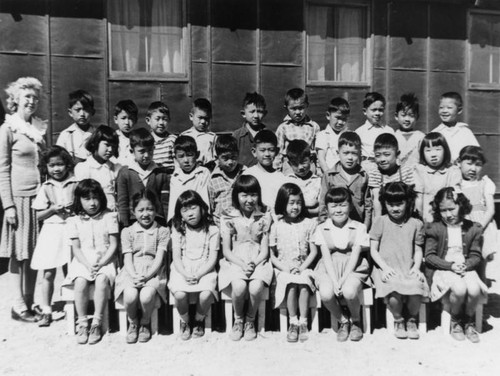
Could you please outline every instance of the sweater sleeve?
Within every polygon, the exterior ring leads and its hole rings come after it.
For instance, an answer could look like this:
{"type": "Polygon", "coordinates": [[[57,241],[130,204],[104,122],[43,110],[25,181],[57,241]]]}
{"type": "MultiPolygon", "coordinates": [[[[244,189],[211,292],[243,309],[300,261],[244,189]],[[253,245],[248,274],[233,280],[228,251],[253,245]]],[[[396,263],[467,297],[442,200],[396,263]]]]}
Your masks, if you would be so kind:
{"type": "Polygon", "coordinates": [[[170,195],[170,175],[166,172],[163,181],[162,179],[163,182],[160,193],[160,198],[162,209],[162,213],[161,213],[166,223],[168,214],[170,195]]]}
{"type": "Polygon", "coordinates": [[[128,169],[124,168],[119,171],[117,178],[116,186],[117,194],[117,207],[120,222],[124,227],[128,227],[130,224],[129,196],[128,181],[127,177],[128,169]]]}
{"type": "Polygon", "coordinates": [[[482,257],[482,251],[481,253],[482,245],[482,227],[479,223],[474,223],[470,229],[472,238],[470,244],[469,248],[468,253],[465,260],[466,270],[469,271],[475,270],[481,261],[482,257]]]}
{"type": "Polygon", "coordinates": [[[5,124],[0,127],[0,197],[4,209],[14,207],[14,205],[11,182],[11,170],[13,137],[10,128],[5,124]]]}
{"type": "Polygon", "coordinates": [[[453,263],[445,260],[439,256],[439,230],[431,223],[426,225],[425,232],[426,237],[425,244],[425,261],[427,265],[435,269],[444,270],[450,270],[453,263]]]}

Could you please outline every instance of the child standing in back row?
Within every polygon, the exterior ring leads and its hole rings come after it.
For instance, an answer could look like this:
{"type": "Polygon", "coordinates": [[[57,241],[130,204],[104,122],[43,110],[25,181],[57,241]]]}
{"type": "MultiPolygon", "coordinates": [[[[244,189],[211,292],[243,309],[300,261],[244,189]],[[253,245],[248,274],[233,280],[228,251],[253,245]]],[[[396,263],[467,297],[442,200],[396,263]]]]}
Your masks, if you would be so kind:
{"type": "Polygon", "coordinates": [[[318,124],[309,118],[307,114],[307,109],[309,105],[308,97],[304,90],[299,88],[293,88],[288,91],[285,96],[284,106],[287,112],[287,114],[279,126],[276,131],[278,154],[274,162],[274,168],[282,171],[285,175],[291,172],[288,164],[285,158],[288,144],[291,140],[301,139],[307,142],[311,149],[313,156],[313,161],[316,162],[316,151],[315,146],[317,134],[321,131],[318,124]]]}
{"type": "Polygon", "coordinates": [[[61,132],[57,140],[56,144],[66,149],[70,154],[76,163],[84,161],[92,154],[86,148],[86,143],[96,129],[90,123],[91,118],[95,113],[93,97],[87,92],[83,90],[77,90],[69,94],[69,104],[68,113],[74,122],[67,128],[61,132]]]}
{"type": "Polygon", "coordinates": [[[133,160],[130,149],[130,141],[129,139],[130,133],[137,122],[138,118],[138,109],[135,103],[131,99],[119,101],[115,106],[114,115],[114,120],[115,124],[118,128],[117,133],[119,141],[118,157],[115,162],[123,166],[128,166],[133,160]]]}
{"type": "Polygon", "coordinates": [[[254,140],[257,133],[265,128],[265,125],[261,122],[267,113],[265,100],[263,96],[255,92],[253,93],[246,93],[243,103],[241,114],[244,120],[243,126],[234,131],[232,135],[237,141],[237,145],[239,150],[239,155],[238,162],[246,167],[250,167],[256,164],[257,161],[251,152],[255,145],[254,140]]]}
{"type": "Polygon", "coordinates": [[[419,105],[417,97],[412,93],[410,93],[401,95],[400,101],[396,104],[395,118],[399,125],[399,129],[394,133],[398,142],[400,152],[398,160],[401,166],[412,168],[419,163],[419,150],[421,141],[425,135],[423,132],[413,129],[419,116],[419,105]]]}
{"type": "Polygon", "coordinates": [[[175,135],[168,133],[168,125],[171,119],[170,116],[170,111],[167,105],[159,101],[151,103],[148,109],[146,117],[146,122],[151,129],[154,140],[154,148],[153,161],[160,166],[165,167],[171,171],[174,169],[174,143],[177,137],[175,135]]]}
{"type": "Polygon", "coordinates": [[[361,163],[364,170],[368,172],[376,168],[374,152],[374,146],[376,138],[383,133],[389,133],[393,134],[394,130],[389,126],[384,124],[384,115],[386,103],[384,96],[376,92],[371,92],[366,94],[363,103],[363,114],[365,115],[366,119],[365,123],[355,130],[362,141],[362,161],[361,163]]]}
{"type": "Polygon", "coordinates": [[[463,105],[463,101],[461,95],[455,92],[447,92],[442,95],[440,99],[439,110],[439,115],[442,123],[431,132],[439,132],[444,136],[449,146],[451,154],[451,163],[454,163],[457,159],[462,148],[468,145],[479,146],[479,143],[467,124],[457,120],[462,111],[463,105]]]}
{"type": "Polygon", "coordinates": [[[209,168],[210,172],[215,166],[215,158],[214,149],[216,136],[214,132],[209,131],[209,128],[212,116],[212,105],[206,98],[198,98],[193,103],[193,105],[189,115],[189,118],[192,124],[192,127],[182,133],[181,135],[192,137],[196,142],[199,154],[197,160],[200,165],[209,168]]]}
{"type": "Polygon", "coordinates": [[[319,165],[320,165],[323,174],[334,167],[339,158],[338,157],[338,141],[341,134],[347,130],[347,123],[350,113],[350,108],[348,102],[344,99],[340,97],[336,97],[331,100],[326,115],[328,123],[326,128],[318,133],[316,144],[319,165]]]}

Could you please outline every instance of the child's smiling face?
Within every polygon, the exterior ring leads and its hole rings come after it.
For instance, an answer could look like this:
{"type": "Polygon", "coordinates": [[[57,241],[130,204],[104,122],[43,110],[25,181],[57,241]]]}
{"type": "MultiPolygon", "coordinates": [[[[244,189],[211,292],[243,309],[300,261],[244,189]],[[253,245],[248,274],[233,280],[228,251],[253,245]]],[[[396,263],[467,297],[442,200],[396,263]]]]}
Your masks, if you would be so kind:
{"type": "Polygon", "coordinates": [[[378,149],[374,151],[374,155],[375,161],[380,171],[387,171],[393,169],[397,164],[397,159],[399,152],[395,148],[389,147],[384,147],[378,149]]]}
{"type": "Polygon", "coordinates": [[[146,199],[141,199],[138,203],[134,210],[134,215],[137,220],[141,226],[145,228],[149,228],[154,222],[156,214],[154,204],[150,201],[146,199]]]}
{"type": "Polygon", "coordinates": [[[462,112],[462,108],[458,106],[456,100],[452,98],[443,98],[440,100],[439,111],[439,115],[441,120],[444,124],[448,124],[453,125],[457,122],[458,115],[462,112]]]}
{"type": "Polygon", "coordinates": [[[159,111],[154,111],[150,117],[146,117],[146,122],[157,136],[161,137],[165,137],[168,133],[167,127],[170,120],[169,116],[159,111]]]}
{"type": "Polygon", "coordinates": [[[348,201],[344,201],[336,203],[334,202],[328,202],[327,207],[328,215],[334,224],[338,226],[343,226],[348,220],[351,207],[348,201]]]}
{"type": "Polygon", "coordinates": [[[406,109],[408,110],[403,110],[399,111],[396,113],[395,118],[399,125],[401,130],[405,132],[412,131],[415,124],[417,120],[417,117],[411,109],[406,109]]]}
{"type": "Polygon", "coordinates": [[[246,123],[253,129],[257,130],[261,126],[263,118],[264,118],[267,112],[265,108],[261,106],[256,106],[254,103],[250,103],[245,106],[243,110],[241,110],[241,114],[246,123]]]}
{"type": "Polygon", "coordinates": [[[263,167],[268,168],[272,167],[277,151],[276,150],[276,146],[271,143],[262,143],[256,144],[252,151],[253,156],[257,159],[258,163],[263,167]]]}

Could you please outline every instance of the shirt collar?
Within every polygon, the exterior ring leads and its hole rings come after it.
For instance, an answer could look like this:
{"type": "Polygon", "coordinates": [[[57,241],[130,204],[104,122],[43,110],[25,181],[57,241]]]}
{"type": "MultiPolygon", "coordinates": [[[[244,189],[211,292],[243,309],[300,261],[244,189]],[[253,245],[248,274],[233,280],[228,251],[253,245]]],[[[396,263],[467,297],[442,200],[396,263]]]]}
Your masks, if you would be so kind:
{"type": "MultiPolygon", "coordinates": [[[[342,172],[342,167],[340,161],[338,161],[331,169],[327,171],[327,175],[329,173],[334,174],[338,174],[342,172]]],[[[359,168],[359,169],[356,174],[363,176],[367,173],[366,172],[360,165],[359,168]]]]}
{"type": "Polygon", "coordinates": [[[428,174],[439,174],[443,175],[446,173],[447,173],[448,168],[446,167],[442,167],[442,168],[438,170],[434,169],[427,165],[425,165],[425,169],[428,174]]]}
{"type": "Polygon", "coordinates": [[[158,166],[154,161],[150,163],[146,169],[145,171],[135,160],[130,163],[129,162],[128,168],[136,172],[140,175],[150,175],[158,166]]]}
{"type": "Polygon", "coordinates": [[[312,127],[313,126],[311,118],[307,115],[306,115],[302,121],[303,122],[298,123],[294,122],[289,115],[286,115],[283,120],[285,123],[289,124],[293,124],[298,126],[307,125],[312,127]]]}
{"type": "Polygon", "coordinates": [[[138,233],[146,233],[152,235],[153,235],[156,230],[156,229],[158,226],[156,221],[154,221],[151,227],[147,229],[143,228],[137,221],[132,225],[133,229],[133,232],[138,233]]]}
{"type": "MultiPolygon", "coordinates": [[[[224,172],[217,164],[211,174],[211,177],[218,177],[218,176],[222,177],[226,180],[235,180],[230,178],[229,178],[225,172],[224,172]]],[[[235,178],[239,176],[246,168],[246,166],[239,164],[237,164],[236,170],[237,168],[238,172],[235,177],[235,178]]]]}
{"type": "Polygon", "coordinates": [[[342,228],[336,227],[331,219],[332,218],[327,218],[325,222],[324,223],[324,227],[330,229],[338,229],[340,230],[344,228],[352,229],[356,229],[356,223],[352,220],[349,218],[346,223],[342,228]]]}
{"type": "Polygon", "coordinates": [[[96,128],[92,125],[90,125],[87,131],[82,130],[76,123],[74,123],[72,124],[65,130],[71,133],[75,132],[88,133],[93,133],[95,129],[96,128]]]}
{"type": "Polygon", "coordinates": [[[152,135],[155,141],[155,143],[159,143],[159,142],[167,140],[170,135],[171,137],[171,134],[167,132],[165,137],[161,137],[156,134],[155,132],[151,132],[152,135]]]}
{"type": "Polygon", "coordinates": [[[72,183],[78,183],[78,179],[77,181],[73,174],[70,174],[67,179],[63,181],[57,181],[51,178],[48,179],[44,184],[56,186],[60,186],[64,187],[72,183]]]}
{"type": "Polygon", "coordinates": [[[112,164],[110,161],[106,161],[104,164],[100,164],[91,154],[87,160],[90,167],[96,169],[107,168],[111,170],[112,168],[112,164]]]}

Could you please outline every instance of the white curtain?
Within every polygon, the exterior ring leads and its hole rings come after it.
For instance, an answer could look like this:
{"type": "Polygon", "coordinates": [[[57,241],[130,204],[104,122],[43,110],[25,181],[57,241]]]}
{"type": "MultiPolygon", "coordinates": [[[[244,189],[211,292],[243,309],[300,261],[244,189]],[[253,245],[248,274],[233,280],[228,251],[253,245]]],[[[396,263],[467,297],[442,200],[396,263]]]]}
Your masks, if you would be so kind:
{"type": "Polygon", "coordinates": [[[111,27],[111,47],[112,71],[162,73],[185,73],[184,60],[182,0],[109,0],[108,17],[111,27]]]}
{"type": "Polygon", "coordinates": [[[358,82],[366,80],[364,69],[366,56],[366,27],[365,12],[364,8],[342,7],[309,6],[308,15],[308,71],[310,80],[325,81],[358,82]]]}

